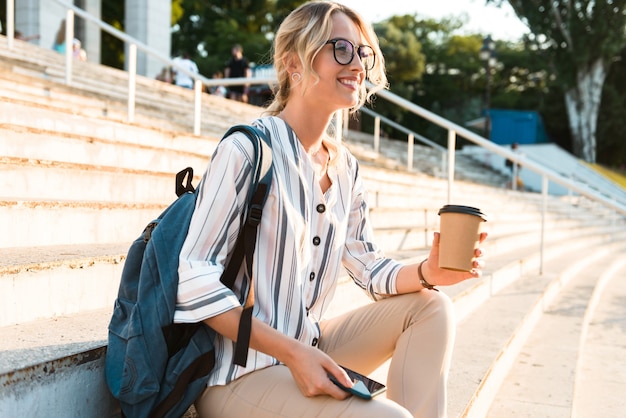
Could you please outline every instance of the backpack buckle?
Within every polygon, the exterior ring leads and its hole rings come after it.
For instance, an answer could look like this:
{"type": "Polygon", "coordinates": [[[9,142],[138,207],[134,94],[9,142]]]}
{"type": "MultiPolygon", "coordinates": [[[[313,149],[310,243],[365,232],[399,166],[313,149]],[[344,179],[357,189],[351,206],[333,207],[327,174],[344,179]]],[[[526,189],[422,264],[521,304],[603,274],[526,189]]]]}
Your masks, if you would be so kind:
{"type": "Polygon", "coordinates": [[[151,238],[152,233],[158,224],[157,222],[150,222],[146,227],[144,230],[143,235],[143,239],[144,243],[148,243],[148,242],[151,238]]]}
{"type": "Polygon", "coordinates": [[[249,214],[248,219],[248,223],[253,226],[257,226],[260,223],[262,215],[262,205],[256,204],[252,204],[254,205],[251,205],[249,214]]]}

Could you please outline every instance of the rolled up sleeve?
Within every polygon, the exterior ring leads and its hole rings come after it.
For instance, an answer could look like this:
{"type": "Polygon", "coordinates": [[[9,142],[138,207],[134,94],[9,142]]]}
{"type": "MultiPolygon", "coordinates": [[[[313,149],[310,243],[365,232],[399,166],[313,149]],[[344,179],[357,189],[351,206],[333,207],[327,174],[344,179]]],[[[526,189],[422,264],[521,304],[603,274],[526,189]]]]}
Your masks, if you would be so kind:
{"type": "Polygon", "coordinates": [[[402,265],[394,260],[387,258],[375,243],[373,230],[369,218],[369,210],[367,202],[367,195],[361,178],[358,174],[358,164],[353,188],[351,208],[348,223],[346,242],[342,262],[348,273],[355,283],[365,291],[374,301],[397,293],[396,284],[397,275],[402,265]]]}
{"type": "Polygon", "coordinates": [[[230,253],[235,244],[241,222],[240,215],[245,204],[246,196],[250,185],[252,146],[249,140],[235,134],[220,143],[205,175],[201,183],[198,197],[188,232],[179,257],[179,281],[174,322],[194,323],[218,315],[241,305],[237,293],[241,293],[239,280],[236,283],[234,291],[222,284],[220,280],[230,253]]]}

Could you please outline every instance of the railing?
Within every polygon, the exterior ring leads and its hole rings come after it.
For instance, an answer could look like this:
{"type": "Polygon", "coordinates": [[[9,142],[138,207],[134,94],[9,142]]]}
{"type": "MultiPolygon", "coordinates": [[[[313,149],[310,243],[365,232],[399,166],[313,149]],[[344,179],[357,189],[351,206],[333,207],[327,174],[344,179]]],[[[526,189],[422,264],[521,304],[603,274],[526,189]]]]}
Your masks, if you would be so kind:
{"type": "Polygon", "coordinates": [[[374,118],[374,150],[376,153],[380,152],[380,125],[381,121],[399,131],[407,134],[407,170],[411,171],[413,168],[413,156],[415,139],[441,152],[441,172],[445,172],[447,149],[433,141],[381,115],[366,107],[362,107],[359,111],[374,118]]]}
{"type": "MultiPolygon", "coordinates": [[[[503,158],[509,159],[523,167],[541,175],[545,184],[549,180],[590,199],[600,203],[626,216],[626,206],[605,197],[583,184],[575,182],[543,166],[525,158],[524,156],[509,149],[496,144],[467,129],[436,114],[412,103],[388,91],[379,91],[377,95],[427,120],[448,130],[448,150],[455,150],[457,134],[503,158]]],[[[449,162],[449,184],[453,184],[454,152],[448,152],[449,162]]],[[[447,198],[452,199],[452,185],[447,198]]],[[[547,183],[542,190],[547,195],[547,183]]]]}
{"type": "MultiPolygon", "coordinates": [[[[191,77],[194,81],[194,135],[200,135],[201,117],[201,99],[204,86],[210,87],[218,85],[228,86],[246,84],[269,84],[274,82],[276,78],[246,78],[210,79],[179,66],[174,60],[145,44],[133,38],[77,7],[62,0],[53,0],[66,8],[65,59],[65,83],[70,86],[72,82],[72,69],[73,59],[71,43],[74,37],[74,16],[76,15],[87,21],[92,23],[104,31],[125,42],[128,46],[128,55],[126,60],[128,75],[128,108],[127,120],[134,123],[135,109],[136,74],[137,62],[137,49],[160,61],[165,65],[171,67],[191,77]]],[[[14,0],[7,0],[7,23],[7,36],[9,49],[13,49],[14,29],[13,25],[14,17],[14,0]]]]}
{"type": "Polygon", "coordinates": [[[542,213],[540,247],[540,259],[539,264],[540,274],[543,274],[544,249],[545,237],[545,227],[548,198],[548,185],[550,180],[556,183],[591,200],[614,210],[619,214],[626,215],[626,206],[614,200],[609,199],[595,191],[585,184],[573,181],[545,167],[525,158],[521,155],[494,143],[438,115],[412,103],[386,90],[381,90],[377,95],[427,120],[448,130],[448,202],[452,201],[453,197],[455,153],[457,134],[470,141],[502,157],[513,161],[526,169],[536,172],[542,177],[542,213]]]}
{"type": "MultiPolygon", "coordinates": [[[[412,169],[413,143],[415,138],[442,151],[442,155],[447,155],[447,165],[442,160],[442,167],[447,166],[448,187],[447,196],[448,203],[453,201],[456,140],[458,135],[506,159],[510,159],[524,168],[538,173],[542,178],[542,191],[543,201],[540,258],[540,272],[543,273],[543,263],[545,223],[547,209],[548,183],[552,181],[595,202],[599,203],[615,211],[619,214],[626,216],[626,206],[614,200],[609,199],[584,184],[573,181],[504,147],[498,145],[434,113],[412,103],[386,90],[381,90],[376,95],[448,130],[448,138],[447,149],[367,109],[362,111],[376,117],[375,138],[375,147],[378,152],[380,133],[380,120],[408,134],[408,161],[412,169]]],[[[131,123],[134,119],[137,49],[190,76],[195,80],[195,91],[194,134],[199,135],[201,118],[200,106],[201,102],[202,86],[253,84],[271,84],[275,82],[275,78],[236,78],[213,80],[179,67],[173,60],[150,47],[118,30],[77,7],[62,0],[53,0],[66,8],[66,83],[71,85],[72,69],[72,49],[70,43],[73,38],[73,23],[75,14],[130,45],[127,61],[129,93],[128,98],[128,119],[131,123]]],[[[14,0],[7,0],[7,36],[9,49],[13,47],[14,31],[13,23],[14,15],[14,0]]],[[[336,126],[342,126],[342,113],[337,112],[336,126]]],[[[336,129],[337,135],[341,136],[341,129],[336,129]]]]}

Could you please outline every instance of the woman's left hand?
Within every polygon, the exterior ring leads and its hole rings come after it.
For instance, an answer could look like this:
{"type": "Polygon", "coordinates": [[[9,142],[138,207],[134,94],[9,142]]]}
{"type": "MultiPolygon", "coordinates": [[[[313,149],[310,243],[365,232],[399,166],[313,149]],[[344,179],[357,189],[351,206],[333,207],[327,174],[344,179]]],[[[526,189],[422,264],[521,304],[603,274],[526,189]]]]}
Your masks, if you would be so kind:
{"type": "MultiPolygon", "coordinates": [[[[468,272],[448,270],[439,268],[439,250],[440,234],[435,232],[431,251],[428,260],[422,265],[422,272],[426,281],[435,286],[446,286],[455,284],[468,279],[481,277],[484,266],[484,252],[481,247],[475,248],[475,256],[473,260],[473,266],[472,270],[468,272]]],[[[482,243],[487,237],[487,232],[480,233],[479,242],[482,243]]]]}

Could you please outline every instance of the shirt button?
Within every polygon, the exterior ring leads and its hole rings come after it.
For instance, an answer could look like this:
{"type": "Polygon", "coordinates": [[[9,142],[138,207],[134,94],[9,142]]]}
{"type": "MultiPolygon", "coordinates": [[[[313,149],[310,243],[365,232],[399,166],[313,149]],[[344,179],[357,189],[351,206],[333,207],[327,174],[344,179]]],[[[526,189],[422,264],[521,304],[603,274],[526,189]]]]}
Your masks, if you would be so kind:
{"type": "Polygon", "coordinates": [[[313,347],[317,346],[318,342],[318,338],[314,338],[312,341],[312,346],[315,346],[313,347]]]}
{"type": "Polygon", "coordinates": [[[313,243],[316,247],[317,246],[321,243],[321,239],[317,236],[316,235],[313,239],[313,243]]]}
{"type": "Polygon", "coordinates": [[[315,279],[315,274],[316,273],[312,272],[311,271],[309,280],[312,281],[315,279]]]}
{"type": "Polygon", "coordinates": [[[326,208],[324,204],[318,204],[316,208],[317,212],[320,213],[324,213],[326,208]]]}

